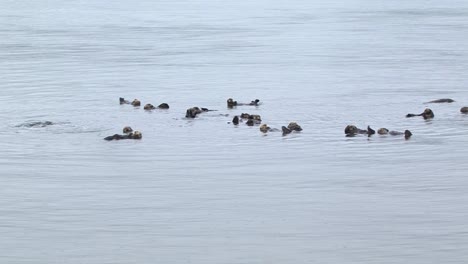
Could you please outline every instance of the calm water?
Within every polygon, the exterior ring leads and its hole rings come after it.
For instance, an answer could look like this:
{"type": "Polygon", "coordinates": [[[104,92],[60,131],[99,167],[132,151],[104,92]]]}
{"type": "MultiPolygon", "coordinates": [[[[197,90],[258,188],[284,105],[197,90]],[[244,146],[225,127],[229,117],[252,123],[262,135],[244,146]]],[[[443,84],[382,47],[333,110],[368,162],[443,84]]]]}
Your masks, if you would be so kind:
{"type": "Polygon", "coordinates": [[[466,158],[468,117],[458,113],[461,106],[468,106],[468,1],[409,1],[305,1],[216,1],[212,0],[178,1],[18,1],[0,0],[0,263],[216,263],[462,263],[468,261],[468,165],[466,158]],[[233,116],[244,112],[260,114],[266,124],[277,128],[296,120],[305,131],[284,137],[277,133],[262,135],[256,127],[228,125],[233,116]],[[400,137],[344,137],[343,128],[348,124],[400,130],[410,129],[414,135],[408,142],[400,137]],[[142,141],[105,142],[102,138],[120,132],[126,124],[143,132],[142,141]],[[172,108],[150,112],[117,103],[119,96],[157,105],[166,101],[172,108]],[[184,118],[185,110],[195,105],[219,110],[190,121],[184,118]],[[230,97],[245,102],[258,98],[264,103],[258,107],[245,106],[227,110],[225,100],[230,97]],[[430,121],[403,118],[408,113],[419,113],[429,105],[437,117],[430,121]],[[448,97],[457,100],[453,104],[424,105],[428,100],[448,97]],[[55,125],[29,128],[22,125],[37,121],[52,121],[55,125]]]}

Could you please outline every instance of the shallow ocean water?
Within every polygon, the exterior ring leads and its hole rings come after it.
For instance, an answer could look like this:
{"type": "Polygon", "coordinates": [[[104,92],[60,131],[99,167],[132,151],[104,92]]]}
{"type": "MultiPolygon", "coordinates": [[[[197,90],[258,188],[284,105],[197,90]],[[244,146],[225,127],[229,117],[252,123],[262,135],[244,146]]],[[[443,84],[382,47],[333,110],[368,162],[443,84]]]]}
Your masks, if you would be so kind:
{"type": "Polygon", "coordinates": [[[460,263],[468,260],[468,209],[466,152],[468,117],[458,111],[468,104],[467,80],[468,76],[468,4],[464,1],[346,1],[246,1],[225,3],[220,1],[116,1],[111,4],[87,0],[68,2],[53,0],[46,2],[26,1],[1,1],[0,16],[0,137],[0,263],[403,263],[460,263]],[[257,127],[227,124],[233,116],[244,112],[260,114],[264,123],[277,128],[296,120],[305,130],[284,137],[279,133],[261,134],[257,127]],[[413,138],[373,136],[344,137],[343,129],[349,124],[413,131],[413,138]],[[120,132],[126,124],[143,132],[143,139],[106,142],[102,138],[120,132]],[[153,104],[168,103],[171,109],[150,111],[118,104],[119,96],[153,104]],[[195,106],[217,109],[191,121],[184,118],[185,109],[195,106]],[[243,103],[259,98],[263,104],[227,109],[225,101],[229,96],[243,103]],[[435,119],[405,118],[406,113],[420,113],[428,106],[435,112],[435,119]],[[452,104],[423,104],[437,98],[454,98],[452,104]],[[54,125],[43,127],[24,127],[28,123],[51,121],[54,125]]]}

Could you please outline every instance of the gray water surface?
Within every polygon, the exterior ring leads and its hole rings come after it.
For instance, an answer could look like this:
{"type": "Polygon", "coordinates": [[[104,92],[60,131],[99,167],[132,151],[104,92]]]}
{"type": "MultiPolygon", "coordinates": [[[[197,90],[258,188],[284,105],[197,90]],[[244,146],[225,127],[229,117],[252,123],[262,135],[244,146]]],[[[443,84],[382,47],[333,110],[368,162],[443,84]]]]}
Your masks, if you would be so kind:
{"type": "Polygon", "coordinates": [[[0,0],[0,263],[216,263],[465,263],[468,259],[468,166],[466,155],[468,116],[460,114],[459,109],[468,105],[468,1],[409,1],[305,1],[217,1],[211,0],[177,1],[16,1],[0,0]],[[296,120],[305,130],[284,137],[279,133],[261,134],[257,127],[227,124],[233,116],[245,112],[262,115],[263,122],[277,128],[296,120]],[[343,131],[347,124],[414,132],[410,140],[392,136],[345,137],[343,131]],[[103,141],[104,137],[117,133],[127,124],[143,132],[143,140],[103,141]],[[153,104],[168,103],[171,109],[150,111],[118,104],[119,96],[153,104]],[[192,120],[184,119],[185,109],[195,106],[217,109],[192,120]],[[226,109],[225,101],[229,96],[244,103],[259,98],[263,104],[226,109]],[[429,106],[436,114],[435,119],[405,118],[406,113],[419,113],[429,106]],[[423,104],[437,98],[454,98],[453,104],[423,104]],[[32,122],[51,121],[53,125],[28,127],[32,122]]]}

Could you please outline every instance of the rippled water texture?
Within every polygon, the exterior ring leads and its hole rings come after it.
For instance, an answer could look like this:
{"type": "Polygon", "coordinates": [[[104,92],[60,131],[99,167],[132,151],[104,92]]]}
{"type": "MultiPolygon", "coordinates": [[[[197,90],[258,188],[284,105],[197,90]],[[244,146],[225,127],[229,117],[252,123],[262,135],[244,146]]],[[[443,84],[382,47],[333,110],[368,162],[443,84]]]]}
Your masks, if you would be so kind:
{"type": "Polygon", "coordinates": [[[464,263],[468,258],[468,165],[466,158],[468,115],[460,115],[459,108],[468,105],[468,3],[464,1],[364,1],[304,1],[223,1],[205,0],[183,1],[57,1],[5,1],[0,1],[0,263],[126,263],[431,263],[464,263]],[[279,133],[261,134],[257,127],[227,124],[233,116],[245,112],[262,115],[263,122],[277,128],[296,120],[304,130],[284,137],[279,133]],[[343,129],[347,124],[412,132],[414,137],[371,136],[344,137],[343,129]],[[103,141],[104,137],[118,133],[127,125],[143,132],[143,140],[103,141]],[[168,103],[171,109],[150,111],[119,104],[118,97],[155,104],[168,103]],[[195,106],[217,109],[192,120],[184,119],[185,109],[195,106]],[[229,96],[243,103],[259,98],[263,104],[227,109],[225,101],[229,96]],[[435,119],[405,118],[406,113],[420,113],[428,106],[435,112],[435,119]],[[438,98],[453,98],[456,102],[449,104],[423,104],[438,98]]]}

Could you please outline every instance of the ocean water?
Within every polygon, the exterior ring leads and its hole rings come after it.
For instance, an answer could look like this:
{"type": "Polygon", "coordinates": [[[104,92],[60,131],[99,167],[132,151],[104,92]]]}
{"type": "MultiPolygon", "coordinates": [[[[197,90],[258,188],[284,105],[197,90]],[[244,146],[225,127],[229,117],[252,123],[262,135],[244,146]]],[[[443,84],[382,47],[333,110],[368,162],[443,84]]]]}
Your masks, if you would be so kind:
{"type": "Polygon", "coordinates": [[[464,1],[365,1],[285,0],[225,1],[206,0],[182,1],[61,1],[0,1],[0,263],[126,263],[233,263],[465,263],[468,259],[468,182],[467,143],[468,115],[462,115],[458,109],[468,105],[468,3],[464,1]],[[279,133],[262,134],[256,127],[230,125],[233,116],[243,113],[259,114],[267,125],[277,128],[296,120],[304,131],[284,136],[279,133]],[[345,137],[343,130],[347,124],[413,132],[411,140],[395,136],[345,137]],[[143,140],[103,141],[104,137],[118,133],[127,125],[143,133],[143,140]],[[119,96],[153,104],[168,103],[171,109],[150,111],[118,103],[119,96]],[[186,109],[195,105],[219,111],[204,113],[192,121],[184,117],[186,109]],[[260,98],[261,106],[225,107],[229,96],[242,103],[260,98]],[[405,118],[406,113],[420,113],[428,106],[435,112],[435,119],[405,118]],[[454,98],[454,104],[424,104],[438,98],[454,98]],[[29,127],[31,123],[48,121],[54,125],[29,127]]]}

